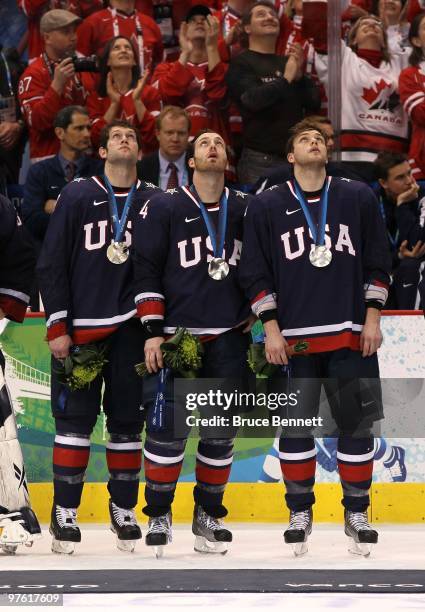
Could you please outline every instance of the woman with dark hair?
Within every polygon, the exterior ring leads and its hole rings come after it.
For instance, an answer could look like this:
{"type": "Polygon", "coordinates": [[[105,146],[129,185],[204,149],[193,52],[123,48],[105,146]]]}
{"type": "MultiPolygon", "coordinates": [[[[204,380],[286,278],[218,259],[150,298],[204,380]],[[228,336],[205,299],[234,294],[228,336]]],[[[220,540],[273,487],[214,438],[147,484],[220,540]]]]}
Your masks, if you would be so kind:
{"type": "Polygon", "coordinates": [[[404,69],[400,74],[399,85],[400,97],[405,111],[411,122],[412,130],[409,153],[409,162],[412,167],[412,174],[416,180],[425,180],[425,12],[415,16],[411,24],[409,32],[409,39],[412,49],[409,59],[410,66],[404,69]]]}
{"type": "Polygon", "coordinates": [[[102,128],[116,119],[123,119],[128,121],[140,131],[143,155],[154,151],[158,148],[158,144],[155,133],[155,118],[161,110],[161,101],[157,90],[147,84],[148,70],[141,76],[136,54],[132,44],[128,38],[120,36],[110,40],[106,46],[99,61],[100,80],[97,90],[90,94],[87,101],[87,105],[92,121],[92,140],[94,147],[98,146],[99,135],[102,128]]]}

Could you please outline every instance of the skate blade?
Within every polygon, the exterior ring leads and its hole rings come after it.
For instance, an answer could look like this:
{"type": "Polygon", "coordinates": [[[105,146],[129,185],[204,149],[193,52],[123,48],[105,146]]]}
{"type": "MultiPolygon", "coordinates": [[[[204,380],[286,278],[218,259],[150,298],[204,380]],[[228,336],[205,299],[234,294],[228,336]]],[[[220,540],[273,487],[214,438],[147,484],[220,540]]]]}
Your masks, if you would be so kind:
{"type": "Polygon", "coordinates": [[[18,547],[17,545],[7,544],[0,544],[0,550],[6,555],[11,555],[9,556],[15,555],[16,552],[18,547]]]}
{"type": "Polygon", "coordinates": [[[52,552],[59,554],[65,554],[69,555],[74,553],[75,549],[75,543],[70,541],[60,541],[53,537],[51,548],[52,552]]]}
{"type": "Polygon", "coordinates": [[[220,554],[225,555],[228,551],[228,542],[212,542],[208,540],[202,536],[196,536],[195,538],[194,551],[204,554],[220,554]]]}
{"type": "Polygon", "coordinates": [[[124,552],[134,552],[136,545],[137,540],[121,540],[117,538],[116,540],[117,546],[118,549],[124,552]]]}
{"type": "Polygon", "coordinates": [[[159,545],[157,546],[153,546],[153,552],[157,560],[163,558],[164,554],[164,550],[165,546],[163,545],[159,545]]]}
{"type": "Polygon", "coordinates": [[[362,543],[356,542],[353,538],[349,538],[349,546],[348,551],[352,554],[360,556],[369,557],[371,552],[371,548],[372,544],[368,543],[362,543]]]}
{"type": "Polygon", "coordinates": [[[299,543],[295,543],[291,544],[293,551],[295,557],[299,557],[305,555],[308,551],[308,549],[307,542],[297,542],[299,543]]]}

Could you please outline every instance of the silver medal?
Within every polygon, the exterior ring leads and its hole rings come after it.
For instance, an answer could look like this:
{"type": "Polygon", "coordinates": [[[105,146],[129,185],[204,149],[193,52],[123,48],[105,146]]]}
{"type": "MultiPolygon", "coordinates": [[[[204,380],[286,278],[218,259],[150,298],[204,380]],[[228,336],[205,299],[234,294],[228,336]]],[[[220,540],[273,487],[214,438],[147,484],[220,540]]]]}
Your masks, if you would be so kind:
{"type": "Polygon", "coordinates": [[[128,260],[129,256],[129,251],[128,247],[125,243],[112,241],[110,245],[108,246],[107,251],[107,257],[110,262],[114,264],[123,264],[128,260]]]}
{"type": "Polygon", "coordinates": [[[311,264],[316,267],[320,268],[328,266],[331,262],[332,258],[332,254],[330,250],[324,245],[314,245],[310,252],[309,257],[311,264]]]}
{"type": "Polygon", "coordinates": [[[219,257],[214,257],[210,262],[208,268],[208,274],[212,279],[220,281],[227,277],[229,273],[229,266],[227,262],[223,259],[219,257]]]}

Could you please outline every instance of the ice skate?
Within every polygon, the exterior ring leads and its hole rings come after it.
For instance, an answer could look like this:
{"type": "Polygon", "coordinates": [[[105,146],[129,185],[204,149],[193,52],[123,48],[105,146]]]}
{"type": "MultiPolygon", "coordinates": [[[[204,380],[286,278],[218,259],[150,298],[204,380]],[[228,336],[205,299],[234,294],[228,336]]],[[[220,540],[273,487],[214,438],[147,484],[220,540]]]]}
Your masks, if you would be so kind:
{"type": "Polygon", "coordinates": [[[368,522],[367,511],[361,512],[353,512],[345,509],[345,534],[351,538],[349,549],[351,553],[364,556],[369,556],[371,551],[371,545],[378,543],[378,532],[372,529],[368,522]]]}
{"type": "Polygon", "coordinates": [[[384,467],[387,469],[390,475],[393,482],[405,482],[407,476],[407,472],[405,464],[405,450],[401,447],[395,445],[392,449],[391,455],[388,460],[383,462],[384,467]]]}
{"type": "Polygon", "coordinates": [[[164,547],[168,544],[172,542],[172,515],[170,511],[166,514],[158,517],[149,517],[148,529],[145,540],[147,546],[152,546],[157,559],[161,558],[164,553],[164,547]]]}
{"type": "Polygon", "coordinates": [[[51,551],[58,554],[73,554],[75,547],[75,543],[81,541],[81,533],[79,528],[76,523],[77,509],[71,508],[65,508],[58,505],[54,504],[52,509],[51,522],[49,530],[51,535],[53,536],[51,551]]]}
{"type": "Polygon", "coordinates": [[[222,521],[209,515],[203,510],[201,506],[195,506],[193,521],[192,526],[192,531],[195,536],[194,550],[201,553],[213,553],[226,554],[228,549],[228,543],[232,541],[232,533],[228,530],[224,528],[222,521]]]}
{"type": "Polygon", "coordinates": [[[111,521],[111,531],[117,535],[117,546],[119,550],[126,552],[133,552],[135,548],[137,541],[142,538],[142,534],[140,528],[137,523],[136,517],[133,509],[125,509],[118,507],[111,499],[109,502],[109,510],[111,521]]]}
{"type": "Polygon", "coordinates": [[[19,544],[23,544],[28,547],[32,546],[35,539],[41,538],[41,530],[37,519],[33,511],[29,508],[25,507],[18,511],[0,514],[0,548],[6,554],[15,554],[19,544]]]}
{"type": "Polygon", "coordinates": [[[284,533],[285,542],[292,545],[294,554],[297,557],[306,554],[308,550],[307,543],[308,537],[311,533],[312,529],[312,518],[313,516],[311,507],[309,509],[302,511],[290,511],[290,519],[288,528],[284,533]]]}

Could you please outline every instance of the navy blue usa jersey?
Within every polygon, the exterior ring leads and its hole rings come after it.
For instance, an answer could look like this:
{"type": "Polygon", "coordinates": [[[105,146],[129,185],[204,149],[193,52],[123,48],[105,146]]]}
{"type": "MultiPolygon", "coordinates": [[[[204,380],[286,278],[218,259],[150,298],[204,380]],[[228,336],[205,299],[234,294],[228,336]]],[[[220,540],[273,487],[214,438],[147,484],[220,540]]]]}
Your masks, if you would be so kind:
{"type": "MultiPolygon", "coordinates": [[[[135,283],[135,299],[138,315],[143,323],[155,322],[159,333],[173,334],[178,326],[185,327],[194,334],[215,336],[239,325],[248,318],[250,310],[249,303],[238,282],[238,268],[242,246],[243,218],[247,204],[247,195],[225,188],[228,199],[228,217],[223,256],[229,266],[229,275],[222,281],[213,280],[208,273],[208,265],[213,256],[213,248],[198,203],[188,188],[182,187],[153,196],[140,211],[133,233],[133,248],[135,283]]],[[[219,210],[219,204],[207,208],[213,224],[217,229],[219,210]]]]}
{"type": "MultiPolygon", "coordinates": [[[[122,323],[136,314],[132,292],[132,263],[130,258],[123,264],[112,264],[107,257],[107,249],[113,238],[113,231],[109,213],[108,192],[100,176],[87,179],[77,179],[68,184],[60,194],[45,237],[37,268],[41,294],[46,313],[48,339],[51,340],[67,333],[71,333],[75,344],[84,344],[107,337],[122,323]]],[[[159,189],[152,185],[138,180],[126,226],[124,240],[129,247],[132,241],[131,232],[135,217],[149,197],[159,189]]],[[[129,190],[114,188],[119,215],[121,213],[129,190]]]]}
{"type": "Polygon", "coordinates": [[[0,194],[0,308],[10,320],[21,322],[24,318],[29,301],[29,295],[33,280],[35,261],[35,254],[30,237],[21,222],[13,206],[8,199],[0,194]]]}
{"type": "MultiPolygon", "coordinates": [[[[390,258],[385,231],[377,200],[369,187],[362,183],[343,178],[327,177],[329,185],[325,242],[332,254],[332,262],[325,268],[315,268],[308,258],[314,242],[291,181],[269,189],[251,201],[245,218],[244,243],[240,267],[240,279],[247,292],[255,315],[277,307],[279,328],[290,344],[305,339],[309,344],[309,352],[328,351],[346,347],[359,351],[359,339],[366,313],[366,303],[380,308],[385,304],[389,282],[390,258]]],[[[307,199],[313,218],[317,219],[320,197],[307,199]]]]}

